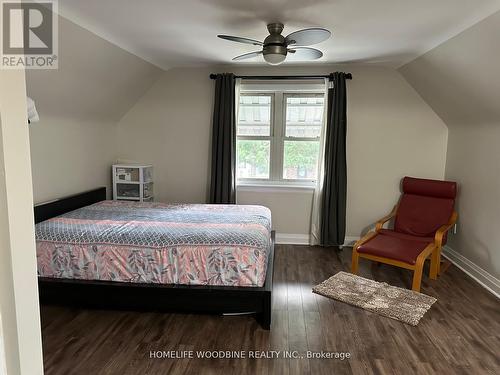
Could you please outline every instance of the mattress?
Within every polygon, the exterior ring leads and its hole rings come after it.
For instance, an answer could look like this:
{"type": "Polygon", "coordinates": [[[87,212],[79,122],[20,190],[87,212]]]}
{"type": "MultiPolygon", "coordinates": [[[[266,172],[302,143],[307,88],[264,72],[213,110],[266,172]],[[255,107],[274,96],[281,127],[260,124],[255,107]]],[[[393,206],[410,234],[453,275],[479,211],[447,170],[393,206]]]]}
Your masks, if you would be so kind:
{"type": "Polygon", "coordinates": [[[241,205],[165,204],[153,202],[144,203],[121,201],[103,201],[39,223],[35,226],[38,273],[39,277],[142,283],[202,285],[257,287],[264,285],[268,257],[271,249],[271,212],[263,206],[241,205]]]}

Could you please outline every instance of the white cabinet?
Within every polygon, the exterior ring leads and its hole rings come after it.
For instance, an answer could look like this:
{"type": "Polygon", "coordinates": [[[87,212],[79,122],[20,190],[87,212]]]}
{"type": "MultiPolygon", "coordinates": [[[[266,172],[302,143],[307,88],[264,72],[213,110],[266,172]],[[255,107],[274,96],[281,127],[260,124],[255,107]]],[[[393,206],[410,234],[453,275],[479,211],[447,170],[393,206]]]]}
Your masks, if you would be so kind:
{"type": "Polygon", "coordinates": [[[113,200],[128,200],[144,202],[145,201],[153,201],[154,197],[153,190],[153,167],[150,165],[134,165],[116,164],[112,166],[113,188],[113,200]]]}

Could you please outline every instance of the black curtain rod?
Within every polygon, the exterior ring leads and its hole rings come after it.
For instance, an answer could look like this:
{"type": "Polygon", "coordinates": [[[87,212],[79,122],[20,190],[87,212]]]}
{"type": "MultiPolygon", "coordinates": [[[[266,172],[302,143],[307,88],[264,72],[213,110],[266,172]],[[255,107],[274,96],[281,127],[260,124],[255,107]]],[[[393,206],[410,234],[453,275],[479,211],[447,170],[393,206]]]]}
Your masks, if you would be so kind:
{"type": "MultiPolygon", "coordinates": [[[[293,75],[289,76],[235,76],[235,78],[239,78],[247,80],[295,80],[293,79],[300,80],[330,78],[330,75],[293,75]]],[[[346,79],[352,79],[352,73],[346,73],[346,79]]],[[[216,79],[217,74],[210,74],[210,79],[216,79]]]]}

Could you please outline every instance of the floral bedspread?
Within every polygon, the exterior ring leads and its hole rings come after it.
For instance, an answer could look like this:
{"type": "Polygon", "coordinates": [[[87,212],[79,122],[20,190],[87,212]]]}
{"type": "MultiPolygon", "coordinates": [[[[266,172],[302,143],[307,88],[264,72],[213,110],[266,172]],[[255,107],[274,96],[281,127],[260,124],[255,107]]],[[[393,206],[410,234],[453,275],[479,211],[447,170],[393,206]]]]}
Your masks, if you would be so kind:
{"type": "Polygon", "coordinates": [[[267,262],[271,241],[271,212],[263,206],[237,205],[219,205],[143,203],[120,201],[103,201],[36,224],[35,228],[38,268],[38,275],[42,277],[146,283],[241,286],[263,286],[265,279],[267,262]]]}

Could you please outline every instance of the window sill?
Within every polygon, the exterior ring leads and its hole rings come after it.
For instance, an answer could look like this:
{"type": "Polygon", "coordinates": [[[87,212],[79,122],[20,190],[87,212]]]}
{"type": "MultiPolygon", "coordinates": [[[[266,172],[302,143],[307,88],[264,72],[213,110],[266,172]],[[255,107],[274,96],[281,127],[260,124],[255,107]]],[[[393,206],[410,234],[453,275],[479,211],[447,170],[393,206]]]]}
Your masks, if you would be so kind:
{"type": "Polygon", "coordinates": [[[289,184],[269,184],[247,183],[238,183],[236,189],[239,192],[280,192],[303,193],[313,193],[315,189],[315,185],[289,184]]]}

